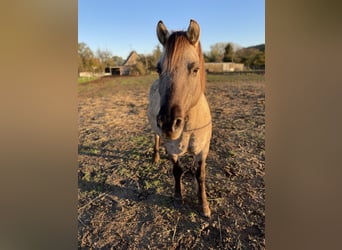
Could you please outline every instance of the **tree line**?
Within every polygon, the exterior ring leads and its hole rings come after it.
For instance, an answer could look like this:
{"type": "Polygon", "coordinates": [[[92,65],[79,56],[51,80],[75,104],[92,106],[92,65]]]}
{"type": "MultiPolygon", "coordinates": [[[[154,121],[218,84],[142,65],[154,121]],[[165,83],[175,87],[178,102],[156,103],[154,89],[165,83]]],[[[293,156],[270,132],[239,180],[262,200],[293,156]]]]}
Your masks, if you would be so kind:
{"type": "Polygon", "coordinates": [[[86,43],[82,42],[81,42],[79,43],[78,44],[78,72],[84,72],[86,71],[98,73],[99,72],[104,72],[105,67],[112,66],[118,66],[123,64],[124,60],[122,57],[112,55],[112,54],[109,50],[105,50],[97,49],[95,53],[94,53],[86,43]]]}
{"type": "Polygon", "coordinates": [[[224,62],[243,63],[247,69],[265,69],[265,44],[258,45],[245,48],[233,43],[216,43],[210,47],[210,52],[204,53],[204,57],[206,62],[224,62]]]}
{"type": "MultiPolygon", "coordinates": [[[[232,43],[216,43],[210,47],[210,51],[204,53],[205,62],[224,62],[243,63],[247,69],[265,69],[265,44],[244,48],[243,48],[236,44],[232,43]]],[[[86,43],[80,42],[78,45],[78,72],[83,72],[85,71],[97,73],[102,73],[106,67],[115,66],[120,66],[126,61],[122,57],[114,55],[108,50],[97,49],[95,54],[86,43]]],[[[143,55],[145,54],[140,54],[137,62],[130,73],[140,75],[148,74],[156,71],[156,65],[161,55],[161,49],[159,45],[157,45],[151,54],[143,55]]]]}

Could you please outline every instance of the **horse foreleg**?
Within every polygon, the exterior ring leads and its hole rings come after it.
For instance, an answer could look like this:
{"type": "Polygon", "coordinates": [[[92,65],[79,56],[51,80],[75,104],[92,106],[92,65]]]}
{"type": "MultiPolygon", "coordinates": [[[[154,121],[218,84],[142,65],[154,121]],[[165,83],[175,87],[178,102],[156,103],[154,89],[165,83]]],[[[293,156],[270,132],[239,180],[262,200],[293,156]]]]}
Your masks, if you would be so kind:
{"type": "Polygon", "coordinates": [[[159,151],[160,145],[160,136],[156,134],[155,133],[154,140],[155,138],[154,150],[153,159],[154,163],[158,163],[160,159],[160,155],[159,151]]]}
{"type": "Polygon", "coordinates": [[[206,217],[210,217],[211,215],[211,210],[210,210],[205,189],[205,160],[199,160],[198,162],[198,166],[196,172],[196,177],[198,184],[198,197],[202,207],[202,214],[206,217]]]}
{"type": "Polygon", "coordinates": [[[175,186],[174,203],[175,207],[179,207],[182,206],[183,201],[182,196],[182,188],[183,190],[181,178],[182,178],[183,171],[180,165],[180,163],[178,159],[178,157],[173,157],[171,160],[173,164],[173,173],[175,181],[175,186]]]}

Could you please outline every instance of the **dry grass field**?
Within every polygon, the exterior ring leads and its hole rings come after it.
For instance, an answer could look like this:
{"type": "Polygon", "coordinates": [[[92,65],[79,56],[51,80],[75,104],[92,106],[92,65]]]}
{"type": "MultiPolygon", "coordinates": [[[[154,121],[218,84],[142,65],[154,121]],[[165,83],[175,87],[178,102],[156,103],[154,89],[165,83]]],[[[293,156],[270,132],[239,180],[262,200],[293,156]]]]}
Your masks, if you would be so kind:
{"type": "Polygon", "coordinates": [[[79,83],[79,116],[78,221],[78,249],[242,249],[265,249],[265,186],[264,182],[265,168],[265,82],[264,75],[254,75],[208,75],[206,94],[211,108],[213,123],[213,133],[210,150],[207,161],[207,177],[206,182],[208,199],[212,212],[211,219],[200,217],[190,156],[183,156],[182,162],[186,171],[183,179],[185,194],[184,206],[180,209],[173,208],[173,183],[172,166],[163,150],[159,165],[152,164],[153,138],[147,118],[148,91],[152,82],[158,76],[130,77],[107,77],[88,82],[79,83]]]}

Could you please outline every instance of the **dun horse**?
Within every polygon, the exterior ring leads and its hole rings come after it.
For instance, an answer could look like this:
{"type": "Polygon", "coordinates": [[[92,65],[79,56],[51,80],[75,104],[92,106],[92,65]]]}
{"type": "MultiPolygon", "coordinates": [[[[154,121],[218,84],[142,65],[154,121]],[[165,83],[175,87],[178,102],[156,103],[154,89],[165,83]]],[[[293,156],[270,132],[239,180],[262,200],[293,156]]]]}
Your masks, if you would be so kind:
{"type": "Polygon", "coordinates": [[[149,97],[148,118],[155,135],[154,157],[154,161],[158,162],[160,157],[159,155],[160,137],[165,147],[168,155],[173,165],[173,173],[175,180],[175,187],[174,202],[177,207],[181,206],[183,202],[182,197],[182,177],[183,171],[180,164],[179,157],[188,151],[193,155],[196,166],[196,177],[198,184],[198,196],[200,204],[202,208],[202,214],[207,217],[210,217],[211,213],[207,200],[205,188],[205,164],[209,149],[212,130],[211,116],[208,103],[204,94],[205,86],[204,60],[199,39],[200,33],[200,27],[196,21],[191,20],[187,31],[178,31],[170,33],[161,20],[157,25],[157,36],[160,42],[163,46],[163,53],[157,65],[157,70],[159,74],[159,79],[152,84],[149,97]]]}

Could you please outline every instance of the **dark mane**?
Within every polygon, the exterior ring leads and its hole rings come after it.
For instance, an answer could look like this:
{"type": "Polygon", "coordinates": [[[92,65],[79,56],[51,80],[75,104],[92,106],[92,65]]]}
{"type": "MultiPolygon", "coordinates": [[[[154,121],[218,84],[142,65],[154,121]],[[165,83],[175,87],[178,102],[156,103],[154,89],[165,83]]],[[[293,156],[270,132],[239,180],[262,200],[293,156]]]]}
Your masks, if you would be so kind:
{"type": "MultiPolygon", "coordinates": [[[[173,71],[178,64],[182,55],[187,46],[192,46],[189,41],[186,35],[186,32],[182,31],[176,31],[171,34],[168,39],[165,46],[165,59],[164,63],[167,64],[163,68],[169,71],[173,71]]],[[[200,72],[200,78],[202,91],[204,92],[205,88],[205,80],[204,59],[200,42],[198,42],[197,47],[197,52],[199,56],[200,72]]]]}

